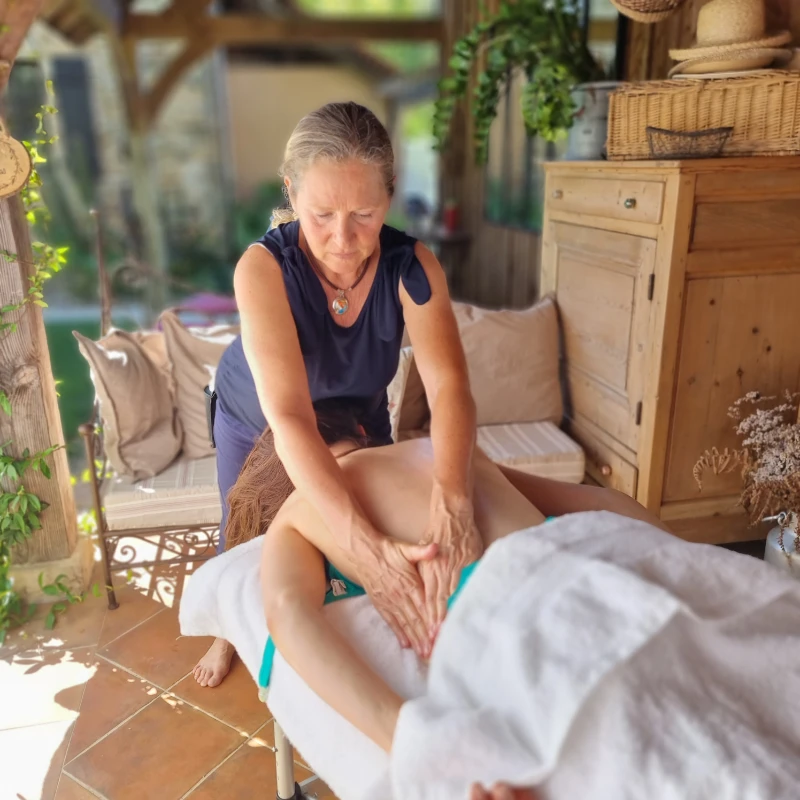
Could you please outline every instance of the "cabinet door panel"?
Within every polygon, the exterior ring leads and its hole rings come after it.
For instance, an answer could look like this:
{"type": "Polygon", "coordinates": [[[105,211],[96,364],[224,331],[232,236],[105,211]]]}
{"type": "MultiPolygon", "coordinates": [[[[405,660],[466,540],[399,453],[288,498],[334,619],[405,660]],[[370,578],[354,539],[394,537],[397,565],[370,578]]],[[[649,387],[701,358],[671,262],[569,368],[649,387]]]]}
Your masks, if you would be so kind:
{"type": "Polygon", "coordinates": [[[800,358],[797,344],[800,338],[800,274],[705,279],[688,281],[677,374],[675,399],[669,439],[664,501],[668,502],[737,495],[742,487],[738,470],[723,476],[705,475],[701,493],[691,472],[705,448],[736,448],[741,444],[733,429],[735,424],[726,414],[733,401],[753,390],[770,397],[800,390],[800,358]]]}
{"type": "Polygon", "coordinates": [[[570,395],[574,416],[587,419],[635,453],[638,446],[638,407],[643,395],[643,381],[651,307],[648,297],[649,279],[654,270],[656,242],[639,237],[559,223],[550,223],[548,257],[555,262],[549,266],[555,276],[555,288],[563,327],[570,395]]]}

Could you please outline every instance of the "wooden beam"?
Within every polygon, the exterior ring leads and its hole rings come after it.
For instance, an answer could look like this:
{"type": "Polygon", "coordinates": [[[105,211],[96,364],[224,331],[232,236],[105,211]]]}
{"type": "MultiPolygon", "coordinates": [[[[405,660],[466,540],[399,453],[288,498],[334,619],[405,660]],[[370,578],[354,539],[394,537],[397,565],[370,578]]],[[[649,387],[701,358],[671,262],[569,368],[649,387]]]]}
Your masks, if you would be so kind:
{"type": "Polygon", "coordinates": [[[147,126],[155,121],[165,101],[176,84],[189,68],[205,55],[213,49],[213,42],[202,39],[190,39],[185,47],[162,72],[152,89],[142,99],[147,126]]]}
{"type": "Polygon", "coordinates": [[[43,0],[0,0],[0,23],[3,27],[0,36],[0,93],[5,89],[13,63],[30,26],[40,12],[43,4],[43,0]]]}
{"type": "Polygon", "coordinates": [[[344,43],[367,40],[410,41],[439,41],[443,39],[444,27],[441,19],[415,20],[340,20],[303,18],[293,19],[276,19],[254,14],[234,14],[218,16],[203,16],[190,21],[174,13],[167,12],[159,15],[132,14],[126,18],[123,35],[139,39],[190,39],[199,38],[211,41],[214,46],[269,44],[326,43],[344,43]]]}

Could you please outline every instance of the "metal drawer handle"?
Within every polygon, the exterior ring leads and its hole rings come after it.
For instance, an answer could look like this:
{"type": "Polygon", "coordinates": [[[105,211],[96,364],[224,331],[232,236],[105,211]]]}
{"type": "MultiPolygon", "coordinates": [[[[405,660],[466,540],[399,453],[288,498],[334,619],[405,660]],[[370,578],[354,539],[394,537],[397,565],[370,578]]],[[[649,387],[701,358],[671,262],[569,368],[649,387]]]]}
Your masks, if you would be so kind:
{"type": "Polygon", "coordinates": [[[553,191],[552,195],[553,199],[558,200],[562,199],[563,197],[563,191],[559,189],[553,191]]]}
{"type": "Polygon", "coordinates": [[[601,474],[605,477],[610,477],[612,473],[612,469],[611,466],[607,465],[603,465],[600,470],[601,474]]]}
{"type": "Polygon", "coordinates": [[[628,198],[624,200],[624,207],[627,209],[634,209],[636,206],[636,199],[634,198],[628,198]]]}

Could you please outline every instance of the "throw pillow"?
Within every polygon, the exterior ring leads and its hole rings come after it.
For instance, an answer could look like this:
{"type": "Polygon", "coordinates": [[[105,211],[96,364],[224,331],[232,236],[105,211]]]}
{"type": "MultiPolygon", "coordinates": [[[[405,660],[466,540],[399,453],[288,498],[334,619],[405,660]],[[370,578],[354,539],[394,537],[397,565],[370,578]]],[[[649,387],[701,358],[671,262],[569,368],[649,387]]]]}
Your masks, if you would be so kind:
{"type": "Polygon", "coordinates": [[[563,404],[559,371],[559,332],[557,311],[554,299],[547,297],[526,310],[490,310],[458,303],[456,315],[468,366],[471,388],[477,407],[477,425],[548,421],[560,424],[563,416],[563,404]]]}
{"type": "MultiPolygon", "coordinates": [[[[401,408],[401,415],[399,423],[399,431],[403,432],[420,430],[429,422],[430,414],[424,386],[415,359],[412,359],[405,391],[401,408]]],[[[401,348],[411,348],[410,336],[405,328],[401,348]]]]}
{"type": "Polygon", "coordinates": [[[411,347],[405,347],[401,349],[398,367],[394,377],[387,388],[388,402],[392,439],[395,443],[399,441],[399,434],[402,411],[405,399],[406,388],[410,370],[413,363],[413,352],[411,347]]]}
{"type": "Polygon", "coordinates": [[[400,413],[399,432],[422,430],[429,421],[430,415],[425,388],[416,364],[416,360],[412,358],[400,413]]]}
{"type": "Polygon", "coordinates": [[[73,330],[80,351],[89,364],[92,378],[99,401],[104,433],[104,446],[112,467],[120,474],[129,475],[138,480],[157,475],[173,461],[181,450],[181,431],[175,412],[167,379],[148,355],[141,342],[141,336],[113,329],[107,336],[95,342],[73,330]]]}
{"type": "Polygon", "coordinates": [[[185,327],[173,311],[164,311],[159,319],[163,328],[175,387],[175,399],[178,415],[183,431],[183,453],[187,458],[194,459],[214,455],[214,450],[210,441],[206,412],[205,386],[212,385],[217,366],[224,351],[239,333],[239,326],[185,327]]]}

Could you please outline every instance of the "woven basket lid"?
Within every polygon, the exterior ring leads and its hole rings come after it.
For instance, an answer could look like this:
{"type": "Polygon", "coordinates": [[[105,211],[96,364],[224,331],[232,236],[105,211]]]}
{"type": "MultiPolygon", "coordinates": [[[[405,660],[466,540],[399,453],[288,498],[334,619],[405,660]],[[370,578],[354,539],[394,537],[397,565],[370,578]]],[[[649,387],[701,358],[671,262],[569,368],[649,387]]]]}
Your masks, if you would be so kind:
{"type": "Polygon", "coordinates": [[[692,48],[672,49],[668,52],[675,61],[693,60],[700,58],[720,58],[739,51],[779,47],[788,43],[791,39],[791,33],[787,31],[769,35],[765,32],[765,14],[763,0],[712,0],[700,9],[697,21],[696,43],[692,48]]]}
{"type": "Polygon", "coordinates": [[[677,64],[669,71],[669,77],[683,74],[700,73],[704,74],[734,72],[742,70],[751,70],[768,66],[779,59],[785,60],[791,57],[791,51],[778,48],[752,48],[747,50],[743,50],[707,57],[688,59],[677,64]]]}
{"type": "Polygon", "coordinates": [[[667,19],[684,4],[687,0],[611,0],[612,5],[623,15],[635,21],[646,23],[655,23],[667,19]]]}

